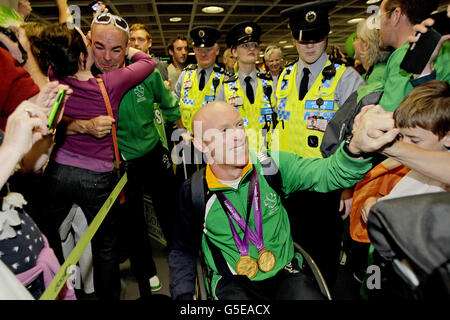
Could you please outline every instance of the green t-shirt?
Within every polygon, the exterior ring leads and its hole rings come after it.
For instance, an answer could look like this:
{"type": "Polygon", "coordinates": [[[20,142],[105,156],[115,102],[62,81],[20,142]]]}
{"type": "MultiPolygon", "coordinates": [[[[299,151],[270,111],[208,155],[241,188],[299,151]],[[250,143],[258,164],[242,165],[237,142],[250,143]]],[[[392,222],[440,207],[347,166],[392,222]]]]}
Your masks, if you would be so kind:
{"type": "Polygon", "coordinates": [[[145,80],[128,91],[122,99],[119,108],[119,116],[117,136],[120,151],[126,160],[138,158],[146,154],[154,148],[160,139],[160,136],[155,126],[154,121],[155,116],[154,103],[158,103],[165,118],[171,122],[180,119],[179,104],[177,100],[171,93],[169,88],[164,83],[159,71],[156,68],[145,80]]]}
{"type": "MultiPolygon", "coordinates": [[[[400,65],[409,47],[409,43],[407,41],[404,45],[394,51],[388,60],[385,72],[383,78],[383,84],[384,92],[379,104],[387,111],[394,111],[410,91],[414,88],[410,80],[411,80],[412,74],[408,73],[400,68],[400,65]]],[[[436,71],[436,80],[450,81],[450,42],[446,41],[443,45],[435,62],[434,67],[436,71]]]]}

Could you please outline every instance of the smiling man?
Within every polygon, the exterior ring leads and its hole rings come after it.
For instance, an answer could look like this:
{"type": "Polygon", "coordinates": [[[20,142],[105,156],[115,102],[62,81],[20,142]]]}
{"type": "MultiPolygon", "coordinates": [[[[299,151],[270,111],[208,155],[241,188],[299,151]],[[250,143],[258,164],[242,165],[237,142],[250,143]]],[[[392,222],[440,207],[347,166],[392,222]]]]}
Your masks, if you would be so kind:
{"type": "Polygon", "coordinates": [[[324,159],[304,159],[295,154],[281,151],[277,157],[271,153],[277,166],[271,166],[273,175],[279,168],[278,185],[261,166],[268,158],[265,154],[249,152],[246,132],[242,116],[232,105],[221,101],[216,101],[199,110],[194,117],[194,145],[204,153],[208,163],[204,175],[206,190],[203,209],[193,205],[194,195],[204,191],[189,180],[184,183],[180,193],[179,210],[174,220],[173,245],[169,254],[169,266],[172,278],[171,295],[174,300],[193,299],[196,257],[201,249],[208,269],[210,292],[214,299],[225,300],[305,300],[324,299],[313,279],[301,270],[302,257],[294,253],[293,241],[291,236],[289,219],[281,198],[297,190],[310,189],[321,192],[326,192],[339,188],[351,186],[361,179],[371,167],[370,160],[359,158],[358,154],[377,150],[386,143],[393,140],[398,132],[393,129],[393,119],[388,116],[377,122],[362,121],[346,149],[342,146],[331,157],[324,159]],[[385,132],[375,139],[370,139],[367,133],[380,125],[385,132]],[[275,200],[276,206],[268,205],[266,199],[275,200]]]}
{"type": "MultiPolygon", "coordinates": [[[[157,274],[156,265],[152,257],[152,249],[145,219],[143,193],[151,196],[158,220],[167,242],[170,242],[170,225],[176,202],[176,193],[166,191],[177,185],[172,167],[170,154],[163,145],[154,122],[156,116],[154,107],[155,103],[159,104],[162,113],[169,122],[173,122],[180,128],[182,127],[178,102],[171,93],[169,87],[165,84],[158,70],[154,70],[146,79],[128,91],[123,97],[120,103],[117,130],[117,141],[121,158],[121,167],[127,170],[128,180],[124,190],[126,199],[118,225],[122,226],[119,235],[118,247],[123,251],[125,257],[129,257],[132,271],[137,280],[141,299],[151,298],[152,292],[161,290],[161,284],[157,274]]],[[[124,20],[116,16],[110,15],[109,23],[99,23],[95,19],[91,28],[92,51],[95,65],[92,71],[95,75],[109,72],[130,64],[126,57],[130,44],[128,40],[128,26],[124,20]]],[[[115,119],[105,115],[85,120],[77,119],[70,122],[69,129],[76,134],[86,134],[101,138],[110,134],[115,119]]]]}

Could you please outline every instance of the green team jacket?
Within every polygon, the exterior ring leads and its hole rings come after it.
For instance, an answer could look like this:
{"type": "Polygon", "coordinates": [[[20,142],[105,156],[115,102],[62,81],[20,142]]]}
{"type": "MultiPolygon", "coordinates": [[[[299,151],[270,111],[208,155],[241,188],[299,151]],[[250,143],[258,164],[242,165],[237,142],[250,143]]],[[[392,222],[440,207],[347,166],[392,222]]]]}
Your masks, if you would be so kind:
{"type": "Polygon", "coordinates": [[[156,68],[145,80],[128,91],[121,100],[119,108],[119,117],[117,134],[117,138],[120,151],[126,160],[142,157],[154,148],[160,139],[158,132],[154,124],[155,113],[154,110],[154,103],[158,103],[163,114],[168,121],[172,122],[180,118],[179,104],[177,100],[171,93],[169,88],[164,83],[159,71],[156,68]]]}
{"type": "Polygon", "coordinates": [[[357,95],[358,93],[357,104],[366,95],[372,92],[383,90],[383,84],[384,74],[387,66],[386,62],[380,62],[375,64],[371,73],[367,79],[365,77],[366,74],[363,75],[364,80],[365,78],[366,84],[357,89],[357,95]]]}
{"type": "MultiPolygon", "coordinates": [[[[292,260],[294,255],[293,241],[290,232],[290,225],[287,213],[281,202],[280,196],[270,186],[262,174],[259,159],[253,166],[251,162],[245,167],[237,190],[221,184],[207,165],[205,176],[208,188],[207,201],[204,216],[199,218],[192,206],[190,181],[184,183],[180,195],[179,217],[175,221],[175,232],[172,250],[169,256],[169,264],[173,281],[171,288],[171,292],[175,299],[191,290],[189,283],[192,280],[188,274],[189,266],[193,261],[192,256],[197,254],[201,246],[206,264],[212,271],[212,283],[211,287],[213,296],[217,282],[221,277],[216,266],[210,249],[206,241],[205,236],[221,251],[232,274],[235,274],[235,267],[240,255],[234,241],[228,219],[214,192],[222,191],[245,220],[247,213],[247,198],[252,170],[257,170],[260,187],[264,245],[276,255],[276,264],[272,271],[265,273],[260,271],[252,280],[257,281],[272,277],[292,260]]],[[[272,152],[272,157],[277,164],[281,174],[282,182],[282,191],[286,195],[298,190],[312,190],[320,192],[327,192],[338,189],[351,187],[363,178],[366,173],[371,168],[370,159],[362,160],[357,160],[350,157],[343,151],[341,146],[333,155],[326,159],[302,158],[296,154],[280,151],[276,153],[272,152]]],[[[258,259],[258,251],[250,241],[249,254],[254,259],[258,259]]],[[[254,231],[254,217],[252,209],[249,221],[250,228],[254,231]]],[[[233,222],[242,240],[244,234],[237,224],[233,222]]],[[[251,152],[251,159],[256,160],[257,156],[251,152]]],[[[301,214],[301,208],[297,211],[289,214],[301,214]]],[[[315,228],[320,232],[320,225],[310,227],[315,228]]]]}

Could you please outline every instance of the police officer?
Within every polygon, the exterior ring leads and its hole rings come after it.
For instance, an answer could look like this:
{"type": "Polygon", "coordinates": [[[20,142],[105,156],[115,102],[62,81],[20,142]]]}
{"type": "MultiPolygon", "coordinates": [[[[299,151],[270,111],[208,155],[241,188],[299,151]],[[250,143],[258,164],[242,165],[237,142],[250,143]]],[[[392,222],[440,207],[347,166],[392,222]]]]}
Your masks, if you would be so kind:
{"type": "MultiPolygon", "coordinates": [[[[221,35],[217,29],[206,26],[200,26],[191,30],[190,35],[193,41],[193,49],[197,60],[197,64],[188,65],[180,75],[174,89],[173,94],[179,99],[182,122],[187,130],[192,134],[191,122],[194,114],[201,108],[210,102],[215,101],[218,89],[221,85],[224,78],[225,70],[216,65],[216,59],[220,52],[220,48],[217,42],[221,35]]],[[[175,151],[177,155],[182,161],[182,165],[177,166],[176,170],[176,174],[179,180],[185,180],[196,170],[200,168],[204,163],[201,152],[194,148],[192,144],[177,144],[175,151]]],[[[181,164],[180,159],[176,163],[181,164]]]]}
{"type": "MultiPolygon", "coordinates": [[[[320,146],[324,132],[329,121],[338,109],[354,91],[365,83],[355,70],[331,61],[326,53],[330,28],[328,12],[337,5],[337,0],[327,0],[307,3],[282,11],[280,16],[288,18],[293,40],[299,55],[298,61],[286,66],[279,77],[276,93],[277,97],[278,125],[272,136],[272,149],[279,149],[295,153],[305,157],[322,157],[320,146]]],[[[291,195],[288,200],[289,211],[303,210],[303,214],[290,215],[293,239],[306,248],[316,261],[329,282],[335,281],[337,273],[343,226],[342,220],[338,214],[340,192],[324,194],[308,191],[291,195]]]]}
{"type": "Polygon", "coordinates": [[[188,65],[181,74],[175,86],[174,94],[179,99],[183,125],[187,128],[188,131],[192,132],[191,124],[192,118],[196,111],[210,102],[216,100],[217,91],[223,80],[225,71],[223,68],[218,67],[215,63],[220,51],[220,48],[217,42],[221,35],[219,31],[211,27],[205,26],[200,26],[191,30],[190,35],[193,41],[193,49],[197,60],[197,64],[188,65]]]}
{"type": "Polygon", "coordinates": [[[261,32],[261,28],[255,22],[243,22],[232,27],[227,35],[226,41],[231,50],[232,55],[237,57],[238,69],[236,73],[225,78],[223,86],[219,89],[218,100],[226,101],[237,108],[243,118],[249,140],[249,146],[251,150],[258,151],[266,148],[270,135],[270,131],[275,105],[275,93],[270,75],[258,71],[255,64],[258,58],[260,40],[261,32]]]}
{"type": "Polygon", "coordinates": [[[328,11],[336,6],[337,1],[333,0],[310,2],[282,11],[281,15],[288,18],[294,43],[299,55],[298,61],[286,66],[279,79],[277,93],[279,119],[283,124],[277,127],[279,135],[279,149],[296,153],[304,157],[322,157],[320,150],[321,141],[328,122],[334,115],[335,111],[342,105],[351,94],[364,84],[363,79],[355,70],[332,62],[326,53],[330,28],[328,17],[328,11]]]}

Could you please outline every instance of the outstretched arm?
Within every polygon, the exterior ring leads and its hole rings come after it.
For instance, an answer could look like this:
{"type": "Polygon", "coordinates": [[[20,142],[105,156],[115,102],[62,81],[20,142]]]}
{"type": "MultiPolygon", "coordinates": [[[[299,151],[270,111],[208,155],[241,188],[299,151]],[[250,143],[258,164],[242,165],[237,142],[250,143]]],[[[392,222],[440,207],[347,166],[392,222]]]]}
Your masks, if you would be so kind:
{"type": "Polygon", "coordinates": [[[442,151],[426,150],[414,145],[399,141],[397,141],[391,146],[383,150],[383,154],[397,160],[409,168],[415,170],[424,175],[450,186],[450,152],[442,151]]]}
{"type": "Polygon", "coordinates": [[[47,125],[47,116],[43,109],[35,104],[26,100],[20,104],[12,114],[8,118],[3,142],[0,148],[0,161],[2,165],[0,169],[0,188],[4,185],[13,172],[16,165],[32,147],[34,143],[42,138],[43,136],[48,134],[47,125]]]}
{"type": "Polygon", "coordinates": [[[426,150],[414,145],[390,139],[393,135],[398,134],[398,129],[393,129],[394,121],[392,112],[385,111],[380,107],[371,105],[364,107],[355,119],[354,128],[354,132],[362,122],[365,114],[374,115],[371,120],[375,123],[378,122],[385,123],[377,130],[373,128],[367,132],[367,141],[375,141],[380,137],[385,136],[386,145],[380,148],[379,152],[400,162],[411,169],[415,170],[429,177],[437,180],[450,186],[450,172],[448,169],[450,166],[450,152],[426,150]],[[389,138],[386,137],[389,134],[389,138]]]}

